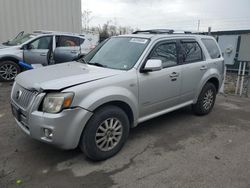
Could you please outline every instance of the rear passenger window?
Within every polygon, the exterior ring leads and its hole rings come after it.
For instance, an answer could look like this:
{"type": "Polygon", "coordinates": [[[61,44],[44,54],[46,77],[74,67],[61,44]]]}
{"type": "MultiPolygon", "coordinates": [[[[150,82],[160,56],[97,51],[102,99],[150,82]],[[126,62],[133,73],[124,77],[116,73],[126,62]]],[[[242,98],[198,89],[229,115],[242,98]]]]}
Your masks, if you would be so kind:
{"type": "Polygon", "coordinates": [[[71,47],[80,46],[80,39],[78,37],[64,36],[57,36],[56,39],[56,47],[71,47]]]}
{"type": "Polygon", "coordinates": [[[149,59],[157,59],[162,60],[162,64],[163,68],[172,66],[177,65],[177,56],[176,43],[165,43],[158,45],[152,52],[149,59]]]}
{"type": "Polygon", "coordinates": [[[196,41],[182,41],[181,44],[182,44],[183,60],[184,63],[189,63],[198,62],[203,60],[203,54],[201,49],[199,45],[196,41]]]}
{"type": "Polygon", "coordinates": [[[212,59],[220,58],[221,57],[219,49],[214,40],[210,39],[202,39],[202,43],[203,42],[205,46],[208,51],[209,54],[212,59]]]}

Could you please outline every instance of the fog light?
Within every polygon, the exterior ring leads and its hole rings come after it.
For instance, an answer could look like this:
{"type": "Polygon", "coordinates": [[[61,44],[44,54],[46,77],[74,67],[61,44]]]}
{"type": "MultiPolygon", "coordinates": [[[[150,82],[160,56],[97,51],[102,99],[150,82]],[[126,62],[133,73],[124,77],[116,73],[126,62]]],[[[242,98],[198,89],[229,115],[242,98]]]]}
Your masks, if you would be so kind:
{"type": "Polygon", "coordinates": [[[46,138],[51,139],[52,139],[53,135],[53,131],[51,129],[45,128],[44,130],[44,134],[46,138]]]}

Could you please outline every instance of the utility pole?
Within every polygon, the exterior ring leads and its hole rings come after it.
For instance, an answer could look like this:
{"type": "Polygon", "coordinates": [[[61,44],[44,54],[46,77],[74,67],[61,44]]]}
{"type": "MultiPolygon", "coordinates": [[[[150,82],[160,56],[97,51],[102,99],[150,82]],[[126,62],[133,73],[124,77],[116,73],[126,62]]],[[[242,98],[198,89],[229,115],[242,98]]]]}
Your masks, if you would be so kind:
{"type": "Polygon", "coordinates": [[[211,35],[211,32],[212,28],[210,27],[208,27],[208,35],[211,35]]]}
{"type": "Polygon", "coordinates": [[[198,28],[197,29],[199,33],[200,30],[200,20],[198,20],[198,28]]]}

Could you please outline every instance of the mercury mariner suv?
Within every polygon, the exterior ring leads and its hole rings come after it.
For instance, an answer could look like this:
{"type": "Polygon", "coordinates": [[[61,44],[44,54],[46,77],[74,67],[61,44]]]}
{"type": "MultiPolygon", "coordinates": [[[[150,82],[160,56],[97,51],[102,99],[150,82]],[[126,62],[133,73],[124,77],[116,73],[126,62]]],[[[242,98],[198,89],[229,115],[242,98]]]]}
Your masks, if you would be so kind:
{"type": "Polygon", "coordinates": [[[64,149],[72,149],[79,146],[89,159],[96,160],[104,160],[116,154],[123,146],[129,134],[130,129],[145,121],[186,106],[191,105],[195,114],[200,115],[208,114],[213,108],[217,94],[223,81],[224,69],[224,61],[217,43],[213,37],[199,34],[194,34],[186,32],[178,33],[172,30],[149,30],[145,31],[137,31],[132,34],[112,37],[101,43],[81,60],[44,67],[21,73],[16,77],[11,94],[11,100],[12,112],[19,127],[29,136],[40,141],[51,144],[64,149]]]}

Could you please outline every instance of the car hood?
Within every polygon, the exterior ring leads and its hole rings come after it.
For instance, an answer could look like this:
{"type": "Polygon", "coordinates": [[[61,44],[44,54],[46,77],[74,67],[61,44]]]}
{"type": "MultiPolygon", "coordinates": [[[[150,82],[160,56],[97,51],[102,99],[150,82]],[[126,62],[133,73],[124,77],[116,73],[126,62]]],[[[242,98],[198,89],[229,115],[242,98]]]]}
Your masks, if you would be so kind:
{"type": "Polygon", "coordinates": [[[69,63],[64,63],[56,65],[52,65],[23,72],[17,76],[15,80],[18,84],[27,89],[40,91],[43,90],[62,90],[62,89],[77,85],[102,79],[109,77],[114,76],[123,72],[124,71],[92,66],[94,65],[89,65],[77,62],[67,62],[69,63]]]}
{"type": "Polygon", "coordinates": [[[9,46],[1,44],[0,45],[0,50],[4,49],[15,48],[18,46],[9,46]]]}

